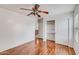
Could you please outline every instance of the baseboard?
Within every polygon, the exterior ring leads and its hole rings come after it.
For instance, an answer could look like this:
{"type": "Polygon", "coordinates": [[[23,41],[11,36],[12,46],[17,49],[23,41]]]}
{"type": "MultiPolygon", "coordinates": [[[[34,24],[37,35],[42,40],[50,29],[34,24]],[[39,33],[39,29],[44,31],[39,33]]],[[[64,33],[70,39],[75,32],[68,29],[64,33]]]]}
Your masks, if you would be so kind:
{"type": "Polygon", "coordinates": [[[24,44],[27,43],[32,42],[30,41],[34,41],[32,40],[29,41],[20,43],[20,44],[15,45],[11,47],[6,48],[2,50],[0,50],[0,52],[1,52],[11,49],[24,44]]]}

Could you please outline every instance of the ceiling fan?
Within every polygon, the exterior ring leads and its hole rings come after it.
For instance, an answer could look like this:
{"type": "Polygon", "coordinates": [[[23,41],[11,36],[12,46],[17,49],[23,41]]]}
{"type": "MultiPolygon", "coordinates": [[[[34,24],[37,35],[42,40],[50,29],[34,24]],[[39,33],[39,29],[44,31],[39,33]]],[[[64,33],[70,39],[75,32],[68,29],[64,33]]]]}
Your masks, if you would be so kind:
{"type": "Polygon", "coordinates": [[[26,10],[31,11],[28,15],[27,13],[27,16],[33,15],[38,17],[42,17],[41,16],[39,13],[49,14],[48,13],[48,11],[43,11],[39,10],[40,5],[39,4],[35,4],[32,8],[32,9],[20,8],[20,10],[24,10],[28,11],[26,10]]]}

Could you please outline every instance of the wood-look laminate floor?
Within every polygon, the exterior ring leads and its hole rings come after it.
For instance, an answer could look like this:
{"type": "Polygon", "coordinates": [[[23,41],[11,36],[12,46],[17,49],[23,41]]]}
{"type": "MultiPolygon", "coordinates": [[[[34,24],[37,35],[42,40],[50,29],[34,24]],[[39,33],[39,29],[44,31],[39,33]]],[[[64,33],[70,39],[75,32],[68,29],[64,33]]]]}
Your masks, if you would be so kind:
{"type": "Polygon", "coordinates": [[[24,44],[11,49],[1,52],[0,51],[0,55],[75,55],[74,49],[70,47],[64,45],[58,44],[53,41],[50,40],[44,41],[41,39],[37,39],[34,41],[32,41],[24,44]]]}

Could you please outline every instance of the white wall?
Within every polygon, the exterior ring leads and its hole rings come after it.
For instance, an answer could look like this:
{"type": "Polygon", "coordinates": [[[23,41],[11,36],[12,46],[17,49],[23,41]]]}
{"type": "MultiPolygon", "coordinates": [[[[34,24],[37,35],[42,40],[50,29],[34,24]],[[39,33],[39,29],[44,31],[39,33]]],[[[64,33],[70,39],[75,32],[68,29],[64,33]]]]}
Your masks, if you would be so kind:
{"type": "MultiPolygon", "coordinates": [[[[75,34],[76,35],[74,32],[74,47],[76,54],[79,54],[79,36],[78,39],[77,37],[78,41],[77,43],[75,36],[76,38],[75,34]]],[[[75,17],[78,13],[79,16],[79,5],[76,5],[76,7],[74,13],[74,23],[75,21],[75,17]]],[[[79,17],[78,15],[78,19],[79,21],[79,17]]],[[[78,24],[78,26],[79,26],[79,25],[78,24]]],[[[74,29],[74,31],[75,31],[75,30],[74,29]]],[[[78,31],[78,33],[79,33],[79,32],[78,31]]]]}
{"type": "Polygon", "coordinates": [[[64,45],[68,45],[72,47],[73,45],[73,40],[72,35],[73,37],[72,33],[73,35],[73,13],[71,12],[72,13],[67,13],[60,15],[55,16],[55,21],[56,19],[55,24],[55,33],[56,31],[55,39],[56,43],[63,44],[64,45]],[[69,44],[68,41],[68,18],[69,20],[69,28],[70,26],[69,31],[69,44]]]}
{"type": "Polygon", "coordinates": [[[66,13],[59,15],[54,15],[54,17],[49,18],[51,19],[47,18],[44,18],[43,32],[45,33],[43,33],[44,35],[43,34],[44,38],[45,41],[47,36],[46,31],[47,33],[46,28],[46,22],[49,20],[55,20],[55,42],[60,44],[67,45],[71,47],[73,47],[73,12],[69,12],[71,13],[66,13]],[[68,40],[68,18],[69,20],[69,43],[68,40]]]}
{"type": "Polygon", "coordinates": [[[6,50],[10,48],[12,48],[21,44],[31,41],[35,39],[35,19],[31,17],[25,16],[18,13],[14,12],[4,9],[0,8],[0,51],[2,51],[6,50]]]}

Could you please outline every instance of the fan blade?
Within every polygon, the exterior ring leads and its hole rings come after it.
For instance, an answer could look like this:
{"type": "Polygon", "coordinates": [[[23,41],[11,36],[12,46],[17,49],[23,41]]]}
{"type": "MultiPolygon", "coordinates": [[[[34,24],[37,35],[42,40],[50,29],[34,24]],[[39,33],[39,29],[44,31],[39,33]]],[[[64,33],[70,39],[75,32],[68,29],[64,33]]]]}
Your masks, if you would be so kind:
{"type": "Polygon", "coordinates": [[[28,16],[32,14],[34,13],[32,12],[28,14],[26,15],[28,16]]]}
{"type": "Polygon", "coordinates": [[[46,11],[42,11],[38,10],[38,12],[41,12],[47,14],[49,13],[46,11]]]}
{"type": "Polygon", "coordinates": [[[31,9],[21,8],[19,9],[24,10],[33,11],[31,9]]]}
{"type": "Polygon", "coordinates": [[[39,17],[42,17],[37,13],[35,14],[39,17]]]}

